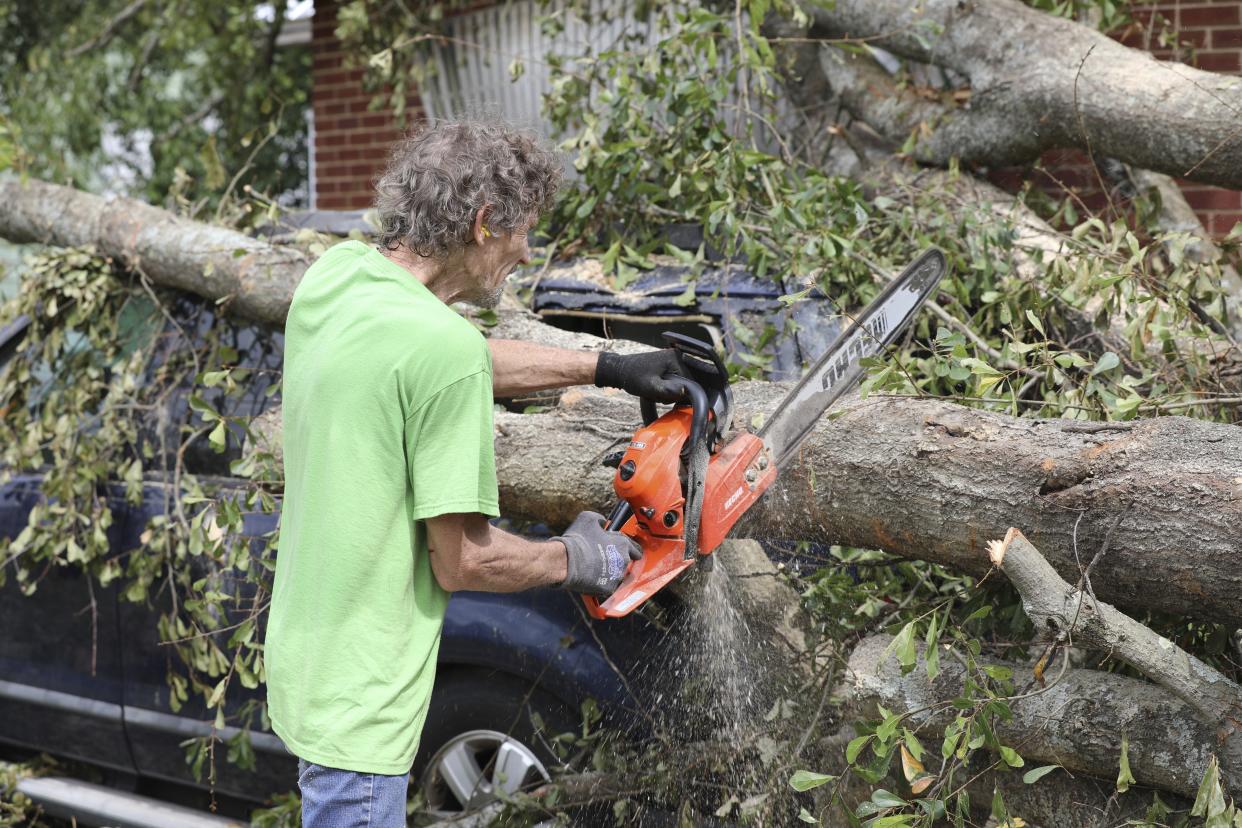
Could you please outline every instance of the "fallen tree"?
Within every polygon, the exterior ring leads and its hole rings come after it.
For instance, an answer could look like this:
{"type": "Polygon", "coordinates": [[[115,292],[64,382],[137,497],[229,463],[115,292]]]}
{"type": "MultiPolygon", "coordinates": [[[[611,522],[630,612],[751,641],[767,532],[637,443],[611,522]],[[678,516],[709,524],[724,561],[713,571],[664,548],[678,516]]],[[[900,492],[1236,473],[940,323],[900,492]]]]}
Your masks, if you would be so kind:
{"type": "MultiPolygon", "coordinates": [[[[1176,417],[1115,423],[1014,418],[941,402],[879,395],[847,401],[808,438],[796,463],[739,528],[737,535],[765,538],[793,538],[874,548],[980,575],[989,569],[983,543],[1021,522],[1062,576],[1072,581],[1107,537],[1109,552],[1093,565],[1095,593],[1138,612],[1163,611],[1209,620],[1242,623],[1235,597],[1242,584],[1242,432],[1232,426],[1176,417]]],[[[206,228],[146,206],[85,196],[44,184],[1,184],[0,236],[65,244],[93,243],[119,264],[156,282],[229,302],[234,311],[279,326],[308,258],[219,228],[206,228]]],[[[636,403],[621,393],[574,388],[548,412],[496,415],[496,454],[504,512],[554,524],[568,522],[579,510],[610,504],[612,471],[597,462],[615,443],[628,439],[639,419],[636,403]]],[[[1101,734],[1131,707],[1146,717],[1122,722],[1145,734],[1132,743],[1139,782],[1185,795],[1205,766],[1213,737],[1209,726],[1184,727],[1180,708],[1170,707],[1165,692],[1131,680],[1108,686],[1090,683],[1115,679],[1074,673],[1065,689],[1113,700],[1090,711],[1092,725],[1101,734]],[[1176,735],[1179,753],[1155,750],[1176,735]]],[[[809,687],[826,653],[811,654],[794,609],[798,599],[754,545],[734,544],[721,551],[725,565],[746,576],[731,581],[739,610],[792,686],[809,687]]],[[[1117,747],[1098,738],[1077,746],[1083,718],[1057,724],[1032,707],[1041,718],[1048,759],[1095,776],[1109,776],[1116,767],[1117,747]]],[[[609,347],[606,341],[549,327],[515,303],[505,303],[489,335],[580,348],[609,347]]],[[[736,385],[739,424],[759,422],[786,391],[780,385],[758,382],[736,385]]],[[[873,692],[889,706],[916,689],[908,679],[877,672],[873,692]]],[[[1044,757],[1037,741],[1023,750],[1035,759],[1044,757]]],[[[268,428],[267,439],[277,446],[278,431],[268,428]]],[[[690,583],[687,601],[698,601],[690,583]]]]}
{"type": "MultiPolygon", "coordinates": [[[[1115,424],[1015,418],[936,401],[882,397],[851,401],[821,423],[802,448],[800,458],[738,531],[752,536],[795,538],[881,549],[903,556],[945,563],[972,574],[986,571],[983,543],[1019,523],[1066,577],[1121,516],[1108,557],[1099,564],[1099,595],[1120,605],[1242,625],[1236,598],[1242,584],[1242,430],[1178,416],[1115,424]],[[900,513],[887,508],[893,501],[905,504],[900,513]]],[[[0,183],[0,235],[14,241],[90,244],[157,282],[232,303],[236,310],[279,325],[308,259],[227,230],[207,227],[128,200],[110,201],[42,183],[0,183]],[[125,215],[125,220],[104,221],[99,215],[125,215]],[[97,237],[87,237],[80,227],[96,228],[97,237]]],[[[623,395],[585,388],[564,396],[555,411],[497,415],[497,461],[503,506],[512,515],[566,524],[579,510],[609,502],[611,472],[595,460],[637,426],[637,406],[623,395]]],[[[490,335],[569,347],[603,349],[605,340],[550,327],[514,303],[504,305],[490,335]]],[[[738,423],[749,423],[771,411],[785,391],[779,384],[757,383],[737,387],[738,423]]]]}
{"type": "Polygon", "coordinates": [[[1227,187],[1242,188],[1242,138],[1233,127],[1242,104],[1242,79],[1157,60],[1147,54],[1124,46],[1086,26],[1037,11],[1016,0],[934,0],[916,5],[888,0],[842,0],[829,6],[815,5],[806,9],[813,17],[812,35],[827,39],[857,39],[911,59],[951,69],[964,77],[964,96],[956,103],[938,107],[912,95],[880,96],[866,104],[882,132],[913,137],[911,153],[921,161],[945,166],[951,158],[988,165],[1006,165],[1033,160],[1051,147],[1077,147],[1147,169],[1227,187]]]}

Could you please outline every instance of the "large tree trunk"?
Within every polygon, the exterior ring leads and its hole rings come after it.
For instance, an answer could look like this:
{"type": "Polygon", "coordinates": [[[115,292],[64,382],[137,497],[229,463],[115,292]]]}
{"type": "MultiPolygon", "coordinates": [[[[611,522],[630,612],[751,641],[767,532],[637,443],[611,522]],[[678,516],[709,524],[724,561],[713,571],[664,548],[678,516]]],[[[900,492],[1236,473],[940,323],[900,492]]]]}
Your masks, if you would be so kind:
{"type": "MultiPolygon", "coordinates": [[[[1098,565],[1096,590],[1102,599],[1139,612],[1153,610],[1242,625],[1242,611],[1236,599],[1242,585],[1242,429],[1179,417],[1114,424],[1013,418],[935,401],[877,397],[845,402],[811,434],[795,467],[788,469],[737,533],[752,537],[785,537],[882,549],[902,556],[941,562],[967,572],[982,573],[989,567],[981,545],[1020,524],[1063,576],[1074,578],[1079,560],[1092,555],[1118,517],[1109,555],[1098,565]]],[[[171,217],[162,210],[127,200],[107,201],[53,185],[0,183],[0,235],[20,241],[94,245],[159,282],[215,299],[222,288],[244,312],[280,325],[307,259],[302,253],[276,249],[241,234],[171,217]],[[106,213],[124,213],[126,218],[109,220],[106,213]]],[[[497,415],[497,463],[504,509],[510,514],[566,524],[581,508],[599,508],[611,500],[611,471],[597,464],[612,444],[627,438],[639,422],[637,404],[624,394],[582,389],[565,394],[558,408],[542,414],[497,415]]],[[[505,305],[492,336],[520,338],[568,347],[601,348],[603,340],[550,327],[516,305],[505,305]]],[[[770,412],[786,390],[777,384],[753,383],[737,387],[738,424],[770,412]]]]}
{"type": "Polygon", "coordinates": [[[1227,187],[1242,188],[1242,136],[1237,133],[1237,113],[1242,107],[1242,79],[1155,60],[1149,54],[1128,48],[1083,25],[1034,10],[1017,0],[929,0],[916,4],[891,0],[839,0],[832,4],[807,4],[818,35],[834,38],[859,38],[902,56],[954,70],[969,80],[969,103],[942,109],[942,117],[930,122],[924,118],[926,108],[911,97],[891,98],[883,121],[909,135],[922,122],[911,152],[919,160],[942,165],[953,157],[988,165],[1004,165],[1033,160],[1051,147],[1077,147],[1147,169],[1227,187]]]}
{"type": "MultiPolygon", "coordinates": [[[[976,575],[988,571],[985,541],[1003,536],[1010,525],[1022,525],[1063,576],[1074,580],[1119,518],[1108,553],[1097,566],[1096,593],[1111,602],[1140,611],[1156,610],[1236,624],[1242,623],[1237,597],[1242,587],[1242,428],[1177,417],[1109,424],[1015,418],[933,401],[878,396],[845,401],[807,438],[796,465],[786,471],[737,532],[745,536],[795,538],[881,549],[907,557],[936,561],[976,575]]],[[[497,453],[503,508],[510,513],[566,523],[580,509],[610,501],[612,471],[597,464],[614,440],[625,440],[638,422],[637,404],[620,394],[578,389],[565,395],[556,410],[539,414],[497,416],[497,453]]],[[[740,424],[772,411],[784,388],[764,382],[735,386],[740,424]]]]}

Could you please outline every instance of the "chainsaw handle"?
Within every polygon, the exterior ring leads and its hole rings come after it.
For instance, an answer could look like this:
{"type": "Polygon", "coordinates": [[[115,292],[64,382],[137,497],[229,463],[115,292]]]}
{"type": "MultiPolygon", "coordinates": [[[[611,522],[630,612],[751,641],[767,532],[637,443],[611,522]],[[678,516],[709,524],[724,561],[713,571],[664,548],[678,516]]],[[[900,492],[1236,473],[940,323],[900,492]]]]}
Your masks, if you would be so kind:
{"type": "MultiPolygon", "coordinates": [[[[682,456],[687,456],[691,447],[703,440],[708,423],[709,405],[707,395],[700,384],[692,380],[685,380],[683,386],[685,394],[688,398],[692,413],[690,433],[682,448],[682,456]]],[[[640,399],[640,408],[644,426],[648,426],[658,418],[658,414],[655,401],[645,397],[640,399]]],[[[674,405],[683,405],[686,403],[678,403],[674,405]]]]}
{"type": "Polygon", "coordinates": [[[624,500],[619,500],[608,517],[605,528],[611,531],[620,531],[621,527],[629,520],[633,513],[632,508],[628,502],[624,500]]]}

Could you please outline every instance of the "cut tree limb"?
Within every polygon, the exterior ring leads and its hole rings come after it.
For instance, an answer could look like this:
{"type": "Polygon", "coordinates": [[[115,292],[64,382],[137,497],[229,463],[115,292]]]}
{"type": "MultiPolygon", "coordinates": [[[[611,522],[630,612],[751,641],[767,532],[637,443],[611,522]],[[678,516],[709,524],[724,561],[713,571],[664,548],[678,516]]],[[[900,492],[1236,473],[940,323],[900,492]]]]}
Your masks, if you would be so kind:
{"type": "Polygon", "coordinates": [[[130,198],[104,198],[70,188],[31,179],[6,178],[0,181],[0,237],[19,243],[41,243],[65,247],[93,245],[98,252],[160,284],[214,299],[228,298],[231,310],[247,318],[282,327],[295,287],[312,259],[294,247],[277,247],[229,229],[179,217],[167,211],[130,198]]]}
{"type": "Polygon", "coordinates": [[[1242,79],[1157,60],[1147,53],[1125,47],[1089,27],[1033,9],[1017,0],[929,0],[916,4],[891,0],[839,0],[832,4],[808,4],[806,9],[815,19],[813,31],[827,38],[863,39],[902,56],[952,69],[969,79],[969,100],[917,131],[912,153],[917,160],[943,165],[952,157],[987,165],[1006,165],[1033,160],[1052,147],[1076,147],[1147,169],[1226,187],[1242,188],[1242,79]]]}
{"type": "MultiPolygon", "coordinates": [[[[1022,596],[1023,608],[1042,637],[1068,645],[1076,645],[1104,652],[1130,665],[1181,700],[1207,724],[1217,728],[1216,738],[1225,764],[1242,773],[1242,688],[1164,637],[1094,597],[1091,590],[1090,564],[1075,587],[1065,581],[1018,529],[1010,527],[1003,540],[990,544],[990,560],[1007,575],[1022,596]]],[[[1242,779],[1237,779],[1234,788],[1242,793],[1242,779]]]]}
{"type": "MultiPolygon", "coordinates": [[[[1214,727],[1203,721],[1191,707],[1160,687],[1138,680],[1100,671],[1069,668],[1058,676],[1059,669],[1048,668],[1048,687],[1040,688],[1030,668],[1006,662],[990,661],[1013,669],[1013,685],[1019,696],[1008,703],[1014,716],[1008,720],[997,719],[992,723],[1000,742],[1016,749],[1028,766],[1058,764],[1071,773],[1082,773],[1102,779],[1117,779],[1122,734],[1127,737],[1130,769],[1138,783],[1193,798],[1207,768],[1214,741],[1214,727]]],[[[951,704],[961,693],[967,669],[956,659],[941,658],[941,672],[929,682],[922,651],[913,671],[903,675],[895,657],[885,652],[893,637],[881,634],[864,639],[849,659],[850,702],[857,711],[878,704],[893,712],[908,712],[921,737],[937,739],[960,711],[951,704]]]]}

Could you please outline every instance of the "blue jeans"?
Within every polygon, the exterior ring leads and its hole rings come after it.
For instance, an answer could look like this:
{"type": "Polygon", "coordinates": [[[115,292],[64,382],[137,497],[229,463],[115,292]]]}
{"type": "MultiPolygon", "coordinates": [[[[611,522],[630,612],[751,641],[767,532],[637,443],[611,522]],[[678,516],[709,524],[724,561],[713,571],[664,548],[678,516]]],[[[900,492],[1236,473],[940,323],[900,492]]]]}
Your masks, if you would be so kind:
{"type": "Polygon", "coordinates": [[[330,768],[299,759],[298,782],[302,799],[302,828],[406,828],[406,801],[408,774],[392,776],[357,772],[330,768]]]}

